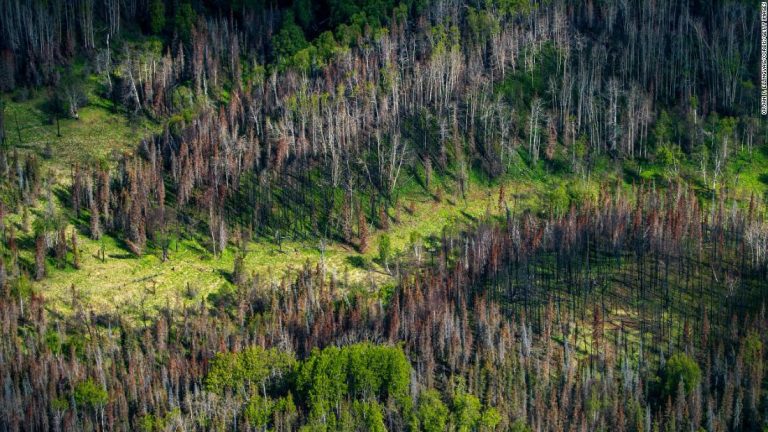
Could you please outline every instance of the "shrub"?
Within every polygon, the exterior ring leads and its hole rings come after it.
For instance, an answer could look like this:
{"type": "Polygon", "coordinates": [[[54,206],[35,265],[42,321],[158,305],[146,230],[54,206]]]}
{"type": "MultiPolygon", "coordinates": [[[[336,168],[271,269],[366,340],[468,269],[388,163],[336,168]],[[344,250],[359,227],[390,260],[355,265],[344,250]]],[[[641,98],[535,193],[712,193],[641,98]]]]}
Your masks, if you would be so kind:
{"type": "Polygon", "coordinates": [[[348,398],[360,400],[384,402],[391,398],[397,403],[400,411],[407,415],[411,408],[409,390],[411,368],[406,356],[400,348],[362,343],[339,348],[329,347],[321,351],[315,350],[309,358],[299,366],[296,376],[296,387],[308,407],[312,418],[322,418],[328,415],[333,408],[348,398]]]}
{"type": "Polygon", "coordinates": [[[548,209],[557,216],[566,212],[567,212],[570,205],[570,198],[567,191],[565,187],[561,183],[561,185],[553,189],[548,193],[547,197],[548,209]]]}
{"type": "Polygon", "coordinates": [[[453,408],[457,430],[460,432],[468,432],[474,430],[481,418],[481,405],[479,399],[474,395],[461,391],[454,397],[453,404],[453,408]]]}
{"type": "Polygon", "coordinates": [[[78,406],[83,406],[98,407],[104,405],[108,400],[108,393],[101,386],[97,384],[90,378],[85,381],[82,381],[75,386],[74,393],[74,400],[78,406]]]}
{"type": "Polygon", "coordinates": [[[237,353],[218,353],[211,361],[211,367],[205,381],[208,390],[221,395],[227,389],[238,391],[247,391],[254,386],[260,388],[268,383],[286,375],[292,368],[295,362],[293,355],[273,348],[266,350],[258,346],[254,346],[237,353]]]}
{"type": "Polygon", "coordinates": [[[665,397],[676,395],[679,386],[681,382],[687,395],[698,385],[701,378],[701,371],[697,363],[688,355],[681,353],[677,353],[670,358],[665,364],[663,372],[663,392],[665,397]]]}
{"type": "Polygon", "coordinates": [[[418,408],[416,412],[416,417],[421,427],[420,430],[427,432],[443,432],[446,428],[446,420],[450,411],[441,400],[439,392],[433,389],[422,392],[419,398],[418,404],[418,408]]]}

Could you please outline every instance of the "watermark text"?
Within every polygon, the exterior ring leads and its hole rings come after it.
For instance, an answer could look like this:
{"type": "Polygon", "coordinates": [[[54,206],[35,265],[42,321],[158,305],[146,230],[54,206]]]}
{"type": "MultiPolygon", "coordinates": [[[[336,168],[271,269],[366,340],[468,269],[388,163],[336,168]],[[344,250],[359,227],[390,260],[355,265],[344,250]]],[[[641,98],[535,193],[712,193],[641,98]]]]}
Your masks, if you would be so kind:
{"type": "Polygon", "coordinates": [[[768,1],[762,1],[761,4],[760,19],[761,35],[760,86],[761,95],[760,98],[761,115],[768,115],[768,1]]]}

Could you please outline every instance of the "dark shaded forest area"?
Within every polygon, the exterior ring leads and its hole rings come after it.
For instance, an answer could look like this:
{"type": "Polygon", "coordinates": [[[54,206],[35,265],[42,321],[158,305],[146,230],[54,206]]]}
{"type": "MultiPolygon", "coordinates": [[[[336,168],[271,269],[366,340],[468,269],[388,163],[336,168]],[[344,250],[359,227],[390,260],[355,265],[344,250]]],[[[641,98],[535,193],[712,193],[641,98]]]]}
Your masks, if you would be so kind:
{"type": "Polygon", "coordinates": [[[0,0],[0,90],[15,102],[43,88],[52,124],[78,117],[92,92],[125,119],[157,123],[159,131],[112,158],[72,165],[64,182],[42,167],[41,155],[9,142],[15,128],[0,100],[0,221],[3,242],[0,263],[0,431],[42,430],[647,431],[749,431],[768,428],[765,367],[768,234],[762,190],[768,168],[757,163],[739,165],[738,176],[756,173],[756,185],[730,178],[737,160],[764,160],[766,128],[758,109],[759,14],[754,2],[549,0],[428,1],[424,0],[231,1],[203,0],[0,0]],[[157,252],[165,263],[176,238],[197,238],[215,258],[230,248],[238,252],[227,284],[195,307],[161,308],[156,315],[128,316],[87,309],[73,288],[68,314],[54,310],[36,285],[53,270],[79,272],[78,235],[97,240],[108,234],[135,257],[157,252]],[[498,198],[484,216],[411,243],[395,255],[388,239],[378,242],[381,268],[394,282],[371,286],[350,282],[318,263],[276,281],[251,272],[242,264],[249,240],[293,238],[335,242],[365,253],[373,228],[386,232],[405,203],[407,177],[438,202],[461,199],[480,183],[498,186],[498,198]],[[548,192],[535,210],[517,207],[500,179],[539,175],[550,179],[605,178],[593,195],[571,196],[548,192]]]}

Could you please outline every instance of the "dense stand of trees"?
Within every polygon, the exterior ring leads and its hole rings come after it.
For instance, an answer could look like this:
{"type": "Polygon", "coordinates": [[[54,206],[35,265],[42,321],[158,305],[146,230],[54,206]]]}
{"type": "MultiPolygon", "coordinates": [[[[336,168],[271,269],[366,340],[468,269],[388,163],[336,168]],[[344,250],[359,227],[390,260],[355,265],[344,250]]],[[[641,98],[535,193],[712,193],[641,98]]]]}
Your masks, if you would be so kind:
{"type": "MultiPolygon", "coordinates": [[[[102,91],[131,114],[170,119],[165,132],[144,142],[108,174],[110,201],[93,205],[94,194],[73,198],[101,211],[91,225],[123,236],[135,252],[143,251],[146,240],[167,225],[166,200],[188,227],[193,221],[214,253],[227,245],[228,231],[239,225],[255,235],[326,236],[359,245],[361,235],[350,228],[361,218],[380,227],[390,222],[386,209],[396,203],[404,177],[419,177],[428,189],[433,172],[453,178],[461,195],[467,192],[470,170],[479,170],[491,177],[501,176],[523,161],[536,165],[541,158],[554,169],[589,170],[594,160],[607,155],[618,161],[635,158],[657,160],[674,172],[682,161],[696,161],[704,187],[716,188],[729,156],[737,149],[752,148],[763,132],[755,117],[757,99],[753,90],[755,55],[752,38],[758,22],[750,7],[742,3],[665,2],[643,3],[488,2],[481,5],[439,1],[430,5],[376,6],[378,18],[359,21],[359,5],[335,5],[330,11],[348,10],[349,25],[338,21],[335,33],[326,31],[309,43],[304,36],[314,31],[299,26],[304,5],[282,10],[243,9],[227,15],[215,5],[199,5],[188,13],[200,12],[192,21],[179,18],[186,3],[175,6],[166,44],[88,44],[88,15],[72,21],[75,45],[91,53],[93,69],[103,80],[102,91]],[[271,27],[277,32],[273,41],[266,36],[271,27]],[[179,37],[186,21],[188,37],[179,37]]],[[[2,29],[16,35],[7,42],[14,55],[32,55],[19,40],[38,35],[33,26],[20,18],[26,5],[17,5],[7,10],[2,29]]],[[[84,174],[94,185],[104,174],[99,170],[84,174]]],[[[134,5],[119,12],[143,15],[145,10],[134,5]]],[[[53,55],[45,61],[65,61],[67,56],[53,55]]],[[[57,2],[46,5],[55,16],[57,2]]]]}
{"type": "Polygon", "coordinates": [[[266,430],[474,430],[552,431],[755,430],[765,426],[765,291],[768,274],[768,235],[760,196],[741,207],[717,189],[730,154],[761,145],[764,128],[754,117],[757,14],[747,2],[667,1],[612,2],[438,1],[433,2],[341,1],[264,4],[260,2],[94,0],[30,2],[4,0],[0,9],[0,90],[53,85],[55,115],[75,117],[86,98],[68,69],[78,61],[99,82],[97,91],[127,115],[164,121],[164,130],[114,162],[73,167],[65,192],[41,171],[37,156],[6,147],[12,129],[0,108],[0,225],[4,248],[0,268],[0,430],[266,430]],[[332,238],[367,250],[371,228],[387,228],[405,176],[417,177],[438,202],[445,194],[435,177],[450,179],[458,196],[466,194],[473,171],[495,179],[523,164],[587,173],[600,158],[618,164],[631,159],[654,160],[674,174],[685,160],[700,165],[697,189],[707,192],[706,202],[680,182],[616,190],[576,205],[555,201],[547,214],[514,214],[500,189],[498,210],[469,228],[411,244],[412,253],[393,256],[387,236],[378,244],[381,263],[396,277],[396,287],[359,287],[331,278],[321,265],[275,283],[263,282],[236,259],[232,282],[197,308],[160,311],[156,317],[126,317],[88,313],[72,287],[71,317],[51,314],[28,280],[44,278],[52,265],[78,267],[77,236],[68,223],[92,238],[113,233],[136,255],[156,246],[167,260],[171,236],[200,235],[214,255],[253,236],[332,238]],[[57,210],[55,193],[70,207],[57,210]],[[33,258],[23,258],[19,248],[34,250],[33,258]]]}
{"type": "Polygon", "coordinates": [[[322,268],[305,268],[299,276],[275,285],[245,276],[235,290],[221,290],[208,307],[162,311],[156,318],[132,321],[119,316],[87,314],[73,292],[74,315],[65,319],[47,315],[43,298],[11,291],[7,282],[1,304],[3,393],[0,422],[5,430],[161,430],[165,428],[261,430],[265,428],[324,430],[444,430],[615,430],[755,430],[763,426],[766,400],[763,392],[766,322],[763,300],[768,268],[760,247],[748,236],[750,211],[721,206],[705,212],[685,189],[675,187],[666,193],[637,188],[630,197],[619,192],[601,197],[601,205],[570,210],[566,215],[541,220],[526,214],[486,219],[465,233],[447,233],[425,251],[421,266],[410,257],[399,257],[400,282],[391,294],[385,295],[324,278],[322,268]]]}

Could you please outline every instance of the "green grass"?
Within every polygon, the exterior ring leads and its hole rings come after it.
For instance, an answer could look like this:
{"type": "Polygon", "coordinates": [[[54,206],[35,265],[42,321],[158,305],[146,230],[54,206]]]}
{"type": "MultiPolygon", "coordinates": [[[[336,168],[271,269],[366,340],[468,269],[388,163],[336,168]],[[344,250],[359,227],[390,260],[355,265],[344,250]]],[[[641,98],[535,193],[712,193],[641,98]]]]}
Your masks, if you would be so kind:
{"type": "MultiPolygon", "coordinates": [[[[50,307],[59,312],[72,312],[73,292],[81,308],[98,312],[116,311],[131,312],[152,311],[159,307],[197,304],[224,285],[229,285],[236,252],[232,245],[216,258],[198,241],[188,239],[171,243],[169,260],[162,263],[159,250],[151,249],[142,257],[133,256],[114,238],[105,235],[100,242],[92,240],[79,233],[80,269],[76,270],[69,265],[64,269],[55,268],[53,260],[49,263],[49,276],[34,285],[49,301],[50,307]],[[98,255],[103,246],[106,257],[103,263],[98,255]]],[[[246,271],[273,282],[308,265],[313,267],[324,262],[328,277],[365,287],[394,282],[393,278],[377,260],[379,239],[385,232],[372,229],[366,254],[361,254],[351,245],[329,242],[323,255],[318,241],[284,241],[281,248],[271,241],[263,240],[249,243],[245,260],[246,271]]],[[[498,183],[488,184],[472,183],[464,200],[450,180],[441,177],[432,188],[433,192],[438,185],[444,190],[442,202],[438,202],[424,188],[412,188],[399,201],[400,210],[389,209],[390,214],[399,220],[392,222],[386,234],[390,236],[393,253],[410,252],[415,232],[421,241],[430,236],[439,236],[445,226],[460,228],[479,220],[488,212],[500,218],[504,211],[498,207],[498,183]]],[[[507,201],[514,211],[536,208],[548,186],[541,182],[506,179],[504,183],[507,201]]],[[[22,251],[21,258],[30,263],[35,262],[31,250],[22,251]]],[[[16,214],[12,220],[20,227],[20,217],[16,214]]],[[[26,242],[32,242],[31,234],[26,234],[26,242]]]]}
{"type": "MultiPolygon", "coordinates": [[[[105,235],[102,242],[83,238],[80,242],[81,257],[79,269],[53,270],[49,276],[37,284],[40,292],[53,302],[54,308],[70,312],[72,304],[72,285],[84,309],[97,311],[136,310],[143,306],[151,310],[157,307],[190,305],[201,301],[224,284],[230,284],[229,278],[234,266],[235,250],[229,247],[219,257],[214,257],[195,241],[185,240],[171,244],[170,259],[163,263],[157,251],[150,251],[139,258],[131,254],[112,238],[105,235]],[[103,263],[98,255],[103,242],[106,257],[103,263]]],[[[246,269],[268,278],[276,278],[292,270],[299,269],[306,261],[315,264],[320,261],[320,251],[310,245],[287,242],[283,243],[282,252],[274,245],[255,241],[249,245],[245,261],[246,269]]],[[[343,267],[343,258],[347,252],[337,245],[332,245],[326,250],[325,259],[330,273],[343,267]]]]}
{"type": "MultiPolygon", "coordinates": [[[[169,260],[163,263],[158,250],[150,250],[142,257],[133,256],[114,238],[105,235],[101,241],[94,241],[81,234],[79,238],[80,248],[80,268],[55,269],[51,260],[49,276],[34,285],[50,301],[51,307],[59,312],[72,312],[73,287],[81,306],[88,310],[103,312],[119,310],[139,312],[142,307],[151,311],[159,307],[197,304],[222,286],[231,284],[229,279],[234,266],[236,251],[232,245],[215,258],[204,246],[193,240],[183,240],[171,243],[169,260]],[[103,244],[106,258],[103,263],[98,254],[103,244]]],[[[379,239],[383,231],[372,231],[367,252],[361,255],[351,246],[329,241],[323,257],[319,242],[284,241],[281,248],[273,242],[264,240],[248,243],[245,267],[249,273],[258,274],[261,279],[275,282],[286,275],[294,273],[305,265],[316,266],[323,261],[328,275],[352,284],[366,286],[391,282],[393,278],[377,261],[379,239]]],[[[469,191],[466,200],[451,198],[447,192],[444,201],[438,203],[425,192],[409,195],[398,204],[403,206],[413,201],[414,213],[401,208],[399,222],[391,224],[388,231],[395,254],[411,248],[411,233],[416,232],[422,238],[440,234],[445,225],[461,226],[482,217],[490,206],[492,214],[498,215],[498,188],[474,185],[469,191]]],[[[519,205],[529,207],[535,202],[532,185],[509,181],[506,186],[508,197],[515,193],[523,197],[519,205]]],[[[21,256],[31,263],[34,258],[30,250],[21,256]]],[[[397,210],[389,209],[392,216],[397,210]]]]}
{"type": "Polygon", "coordinates": [[[21,101],[7,100],[5,113],[7,144],[10,148],[16,148],[21,152],[31,152],[39,156],[44,163],[44,167],[52,169],[57,174],[68,173],[73,163],[90,164],[100,161],[109,161],[114,154],[133,151],[140,140],[160,131],[161,126],[146,119],[131,121],[120,112],[116,112],[111,101],[98,97],[93,90],[88,90],[89,105],[79,109],[79,119],[60,119],[58,127],[54,118],[45,108],[50,96],[44,91],[33,92],[28,99],[21,101]],[[45,157],[48,149],[50,157],[45,157]]]}
{"type": "Polygon", "coordinates": [[[764,202],[768,197],[768,148],[764,146],[761,148],[745,149],[734,154],[726,168],[724,175],[728,185],[732,188],[734,193],[741,199],[748,200],[753,193],[755,194],[757,199],[764,202]]]}

